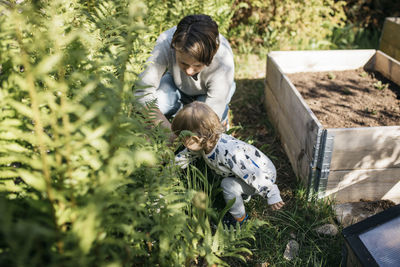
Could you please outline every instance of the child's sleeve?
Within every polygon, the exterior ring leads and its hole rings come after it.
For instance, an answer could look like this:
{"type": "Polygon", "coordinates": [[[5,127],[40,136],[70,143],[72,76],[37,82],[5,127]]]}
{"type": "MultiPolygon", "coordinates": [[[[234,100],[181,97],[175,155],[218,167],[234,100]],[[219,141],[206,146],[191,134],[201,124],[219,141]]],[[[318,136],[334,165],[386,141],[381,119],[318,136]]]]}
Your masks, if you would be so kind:
{"type": "Polygon", "coordinates": [[[196,160],[196,159],[200,157],[200,154],[195,152],[190,151],[186,148],[185,148],[175,156],[175,164],[176,164],[183,169],[187,168],[189,164],[196,160]]]}
{"type": "Polygon", "coordinates": [[[262,184],[261,187],[258,191],[260,195],[267,199],[268,204],[271,205],[282,201],[282,199],[280,195],[280,191],[277,185],[275,184],[271,181],[264,178],[263,180],[267,181],[264,186],[262,184]]]}

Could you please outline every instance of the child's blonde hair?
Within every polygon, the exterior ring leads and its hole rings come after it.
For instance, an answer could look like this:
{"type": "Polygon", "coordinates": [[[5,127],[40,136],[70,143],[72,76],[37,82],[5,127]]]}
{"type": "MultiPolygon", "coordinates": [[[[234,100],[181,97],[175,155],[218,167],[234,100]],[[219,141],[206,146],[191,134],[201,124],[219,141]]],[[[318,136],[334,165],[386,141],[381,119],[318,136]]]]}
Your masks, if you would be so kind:
{"type": "Polygon", "coordinates": [[[186,105],[177,113],[172,122],[171,128],[174,133],[179,136],[182,131],[186,130],[190,131],[199,137],[203,138],[203,142],[206,142],[207,146],[214,146],[218,139],[220,134],[224,132],[224,128],[221,123],[217,114],[206,104],[198,101],[195,101],[191,103],[186,105]]]}

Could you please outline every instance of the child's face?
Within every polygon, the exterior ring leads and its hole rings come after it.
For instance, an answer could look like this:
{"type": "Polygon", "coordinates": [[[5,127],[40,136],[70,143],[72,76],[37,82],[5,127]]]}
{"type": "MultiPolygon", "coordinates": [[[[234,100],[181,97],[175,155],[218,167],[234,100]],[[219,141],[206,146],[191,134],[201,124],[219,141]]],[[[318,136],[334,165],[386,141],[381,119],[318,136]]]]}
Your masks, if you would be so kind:
{"type": "Polygon", "coordinates": [[[183,142],[184,146],[191,151],[197,152],[203,150],[203,146],[202,139],[196,136],[192,136],[185,138],[183,142]]]}
{"type": "Polygon", "coordinates": [[[200,72],[205,66],[206,65],[198,61],[186,53],[178,51],[176,51],[176,57],[177,63],[180,68],[186,75],[191,76],[192,76],[200,72]]]}

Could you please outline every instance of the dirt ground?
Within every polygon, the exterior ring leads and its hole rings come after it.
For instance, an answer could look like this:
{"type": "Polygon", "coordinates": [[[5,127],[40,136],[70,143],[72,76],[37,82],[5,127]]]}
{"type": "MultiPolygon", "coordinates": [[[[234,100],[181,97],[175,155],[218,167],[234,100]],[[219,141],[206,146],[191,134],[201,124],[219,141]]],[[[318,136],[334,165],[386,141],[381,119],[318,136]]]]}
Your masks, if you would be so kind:
{"type": "MultiPolygon", "coordinates": [[[[279,175],[277,183],[281,191],[281,195],[287,205],[291,205],[293,190],[297,184],[296,177],[292,169],[288,158],[279,139],[278,134],[274,129],[268,118],[264,105],[264,78],[258,78],[256,79],[240,79],[236,80],[237,89],[231,101],[230,110],[231,108],[230,119],[230,124],[233,130],[232,135],[248,142],[261,149],[273,162],[279,175]]],[[[254,217],[258,216],[255,214],[250,214],[254,217]]]]}
{"type": "Polygon", "coordinates": [[[289,74],[287,75],[291,81],[302,95],[306,102],[324,127],[329,128],[343,128],[362,127],[385,126],[396,126],[400,125],[400,86],[387,79],[377,72],[366,72],[361,68],[356,70],[324,72],[312,72],[289,74]]]}

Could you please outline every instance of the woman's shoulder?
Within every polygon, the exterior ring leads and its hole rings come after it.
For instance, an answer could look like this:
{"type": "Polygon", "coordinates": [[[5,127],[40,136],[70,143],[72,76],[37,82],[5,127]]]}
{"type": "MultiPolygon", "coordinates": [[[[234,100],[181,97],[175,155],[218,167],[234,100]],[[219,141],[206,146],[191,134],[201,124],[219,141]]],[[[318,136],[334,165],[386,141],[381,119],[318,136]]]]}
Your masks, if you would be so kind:
{"type": "Polygon", "coordinates": [[[220,41],[220,45],[218,50],[217,53],[217,54],[219,53],[225,55],[225,56],[228,55],[232,56],[233,59],[233,52],[228,40],[222,35],[220,33],[219,37],[220,41]]]}
{"type": "Polygon", "coordinates": [[[176,26],[174,26],[166,30],[159,35],[157,39],[157,42],[166,42],[171,43],[173,36],[176,30],[176,26]]]}
{"type": "Polygon", "coordinates": [[[220,44],[217,52],[215,55],[211,65],[210,66],[213,72],[215,71],[222,66],[224,67],[225,72],[227,68],[232,70],[233,72],[234,68],[234,64],[233,53],[228,41],[221,35],[220,36],[220,44]]]}

